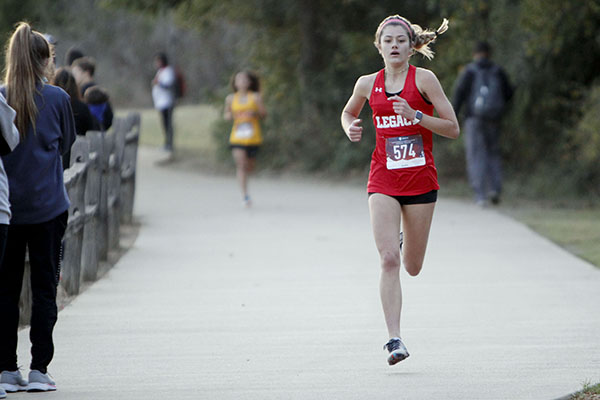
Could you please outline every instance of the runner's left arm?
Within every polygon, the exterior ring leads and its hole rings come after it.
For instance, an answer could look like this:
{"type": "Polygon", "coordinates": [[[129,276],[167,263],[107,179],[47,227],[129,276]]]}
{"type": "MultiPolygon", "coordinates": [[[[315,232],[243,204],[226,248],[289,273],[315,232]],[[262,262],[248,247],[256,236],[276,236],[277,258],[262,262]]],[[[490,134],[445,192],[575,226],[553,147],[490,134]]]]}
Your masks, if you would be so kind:
{"type": "MultiPolygon", "coordinates": [[[[417,71],[417,77],[416,82],[419,90],[433,105],[439,117],[424,115],[420,123],[424,127],[439,135],[454,139],[458,138],[460,131],[458,122],[453,108],[434,73],[428,70],[419,68],[417,71]]],[[[394,96],[388,99],[394,102],[394,109],[397,113],[410,120],[414,120],[416,115],[416,110],[412,109],[406,101],[398,96],[394,96]]]]}
{"type": "Polygon", "coordinates": [[[267,114],[267,112],[263,102],[262,95],[259,93],[257,93],[256,100],[258,108],[258,117],[262,119],[266,118],[267,114]]]}

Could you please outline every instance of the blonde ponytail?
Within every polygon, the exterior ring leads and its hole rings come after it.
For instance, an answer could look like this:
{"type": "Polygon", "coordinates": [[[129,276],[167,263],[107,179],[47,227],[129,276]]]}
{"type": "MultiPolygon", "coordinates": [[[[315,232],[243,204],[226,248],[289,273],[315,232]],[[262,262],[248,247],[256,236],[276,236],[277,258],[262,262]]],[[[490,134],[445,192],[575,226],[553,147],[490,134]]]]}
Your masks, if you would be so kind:
{"type": "Polygon", "coordinates": [[[429,44],[435,41],[437,37],[447,31],[448,27],[448,19],[444,18],[441,25],[436,31],[424,30],[418,25],[413,25],[416,35],[414,46],[415,51],[421,54],[427,58],[432,59],[435,53],[429,48],[429,44]]]}
{"type": "Polygon", "coordinates": [[[21,22],[17,26],[8,43],[6,51],[5,74],[6,96],[8,104],[17,112],[15,123],[23,139],[30,125],[35,132],[35,122],[38,110],[35,101],[36,85],[42,82],[45,77],[51,54],[50,46],[42,34],[31,29],[30,25],[25,22],[21,22]]]}

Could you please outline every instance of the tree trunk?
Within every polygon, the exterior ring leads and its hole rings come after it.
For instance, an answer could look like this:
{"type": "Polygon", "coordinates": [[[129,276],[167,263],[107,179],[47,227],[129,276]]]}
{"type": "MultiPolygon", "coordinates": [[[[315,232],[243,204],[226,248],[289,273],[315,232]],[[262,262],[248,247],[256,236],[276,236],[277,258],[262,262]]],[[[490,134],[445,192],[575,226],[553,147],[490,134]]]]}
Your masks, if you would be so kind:
{"type": "Polygon", "coordinates": [[[317,116],[317,104],[314,99],[317,95],[315,85],[315,78],[321,71],[321,58],[319,55],[319,49],[323,48],[322,38],[319,37],[319,28],[318,24],[319,10],[319,0],[307,0],[300,4],[298,10],[298,20],[301,45],[300,52],[300,62],[298,68],[298,73],[300,88],[302,107],[302,112],[305,118],[310,119],[317,116]]]}

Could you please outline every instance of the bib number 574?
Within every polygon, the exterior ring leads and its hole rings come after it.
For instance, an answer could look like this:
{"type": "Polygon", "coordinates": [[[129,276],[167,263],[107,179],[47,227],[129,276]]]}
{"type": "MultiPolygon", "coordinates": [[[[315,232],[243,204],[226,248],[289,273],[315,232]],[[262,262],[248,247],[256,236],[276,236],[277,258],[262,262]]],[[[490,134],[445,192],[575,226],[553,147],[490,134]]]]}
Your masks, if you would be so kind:
{"type": "Polygon", "coordinates": [[[385,147],[386,149],[386,162],[388,170],[394,169],[407,168],[425,165],[426,163],[422,138],[420,134],[414,135],[387,138],[385,147]]]}
{"type": "Polygon", "coordinates": [[[405,144],[395,145],[394,144],[393,149],[395,156],[396,159],[405,159],[408,157],[406,156],[412,157],[416,157],[416,153],[413,148],[413,143],[409,143],[411,144],[405,144]]]}

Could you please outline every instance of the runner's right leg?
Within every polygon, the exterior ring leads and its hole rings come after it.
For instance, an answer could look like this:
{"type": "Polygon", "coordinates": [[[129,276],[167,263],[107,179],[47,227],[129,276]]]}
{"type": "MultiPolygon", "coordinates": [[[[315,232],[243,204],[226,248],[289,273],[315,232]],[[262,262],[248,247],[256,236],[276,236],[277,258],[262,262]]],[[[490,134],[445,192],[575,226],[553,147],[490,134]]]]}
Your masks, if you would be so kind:
{"type": "Polygon", "coordinates": [[[242,148],[233,148],[232,153],[236,167],[236,174],[241,190],[245,200],[248,196],[247,185],[247,179],[248,175],[247,171],[248,159],[246,150],[242,148]]]}
{"type": "Polygon", "coordinates": [[[374,238],[380,256],[381,266],[380,293],[386,324],[390,338],[400,337],[400,317],[402,305],[402,295],[399,275],[400,269],[399,233],[400,229],[401,207],[397,200],[385,195],[376,193],[369,196],[369,205],[374,238]]]}

